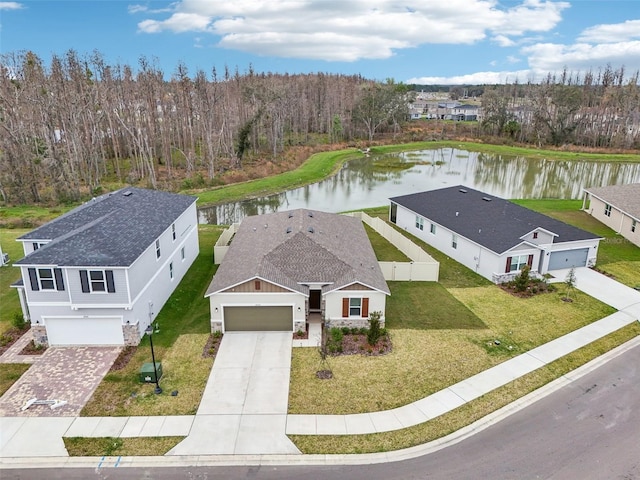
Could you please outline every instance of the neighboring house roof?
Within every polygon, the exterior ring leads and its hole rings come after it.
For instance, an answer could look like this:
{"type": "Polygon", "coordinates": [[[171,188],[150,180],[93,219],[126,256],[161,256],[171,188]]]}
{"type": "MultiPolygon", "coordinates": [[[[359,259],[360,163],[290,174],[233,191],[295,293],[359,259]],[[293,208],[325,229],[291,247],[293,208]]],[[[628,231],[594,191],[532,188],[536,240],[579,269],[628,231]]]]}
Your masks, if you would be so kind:
{"type": "Polygon", "coordinates": [[[299,209],[295,210],[244,218],[224,258],[207,291],[206,296],[216,293],[255,278],[262,279],[306,295],[309,291],[306,283],[332,283],[322,288],[325,293],[355,283],[360,283],[389,295],[389,290],[361,221],[357,218],[309,210],[299,209]]]}
{"type": "Polygon", "coordinates": [[[17,240],[44,240],[51,241],[16,263],[22,265],[95,266],[125,267],[130,265],[192,204],[196,201],[196,197],[176,194],[160,191],[128,187],[93,199],[48,223],[22,236],[17,240]]]}
{"type": "Polygon", "coordinates": [[[522,243],[522,237],[538,228],[542,228],[554,234],[553,241],[557,243],[601,238],[588,232],[497,197],[461,185],[447,188],[391,198],[390,200],[462,236],[499,254],[503,253],[522,243]]]}
{"type": "Polygon", "coordinates": [[[585,189],[586,192],[617,208],[622,211],[640,221],[640,183],[634,183],[625,185],[617,185],[602,187],[585,189]]]}

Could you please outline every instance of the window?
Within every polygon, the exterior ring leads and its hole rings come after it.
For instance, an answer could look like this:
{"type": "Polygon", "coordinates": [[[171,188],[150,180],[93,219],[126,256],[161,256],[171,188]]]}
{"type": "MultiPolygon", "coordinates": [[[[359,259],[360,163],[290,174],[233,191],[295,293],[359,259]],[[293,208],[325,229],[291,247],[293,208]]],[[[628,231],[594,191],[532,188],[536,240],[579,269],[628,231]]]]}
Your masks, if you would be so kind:
{"type": "Polygon", "coordinates": [[[604,212],[605,216],[611,217],[611,209],[612,209],[611,205],[607,204],[605,204],[605,208],[604,212]]]}
{"type": "Polygon", "coordinates": [[[29,268],[28,271],[32,291],[47,290],[51,290],[64,291],[64,282],[61,268],[29,268]]]}
{"type": "Polygon", "coordinates": [[[452,240],[451,244],[452,248],[457,249],[457,246],[458,238],[456,234],[452,234],[452,240]]]}
{"type": "Polygon", "coordinates": [[[181,250],[181,260],[184,261],[185,259],[185,247],[182,247],[181,250]]]}
{"type": "Polygon", "coordinates": [[[634,220],[632,220],[631,227],[631,232],[635,232],[636,230],[637,222],[634,218],[634,220]]]}
{"type": "Polygon", "coordinates": [[[534,232],[533,235],[533,239],[537,239],[538,237],[538,232],[534,232]]]}
{"type": "Polygon", "coordinates": [[[533,259],[533,255],[521,255],[519,256],[507,257],[507,266],[506,273],[512,272],[519,271],[526,265],[530,265],[533,259]]]}
{"type": "Polygon", "coordinates": [[[157,259],[159,259],[161,255],[160,244],[159,238],[157,241],[156,239],[155,245],[156,251],[156,255],[157,259]]]}
{"type": "Polygon", "coordinates": [[[435,235],[436,231],[436,227],[435,224],[432,223],[430,226],[430,233],[435,235]]]}
{"type": "Polygon", "coordinates": [[[360,317],[361,315],[362,299],[360,298],[350,298],[349,301],[349,316],[355,316],[360,317]]]}
{"type": "Polygon", "coordinates": [[[87,293],[115,293],[115,286],[113,272],[112,270],[79,270],[82,292],[87,293]]]}
{"type": "Polygon", "coordinates": [[[418,230],[423,230],[424,228],[424,220],[422,217],[418,216],[416,216],[415,223],[416,228],[420,229],[418,230]]]}
{"type": "Polygon", "coordinates": [[[261,284],[260,280],[255,280],[254,285],[254,289],[257,291],[261,290],[261,284]]]}
{"type": "Polygon", "coordinates": [[[169,265],[169,269],[170,279],[172,280],[174,276],[173,266],[173,262],[172,261],[169,265]]]}
{"type": "Polygon", "coordinates": [[[171,228],[172,232],[172,238],[174,242],[176,239],[176,229],[175,224],[172,224],[171,228]]]}

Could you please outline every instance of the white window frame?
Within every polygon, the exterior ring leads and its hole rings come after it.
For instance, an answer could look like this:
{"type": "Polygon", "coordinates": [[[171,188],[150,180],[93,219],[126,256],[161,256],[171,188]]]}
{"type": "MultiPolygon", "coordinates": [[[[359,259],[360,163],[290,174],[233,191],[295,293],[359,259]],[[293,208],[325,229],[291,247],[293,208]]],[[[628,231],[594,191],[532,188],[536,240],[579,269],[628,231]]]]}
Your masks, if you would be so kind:
{"type": "Polygon", "coordinates": [[[511,257],[510,272],[520,271],[524,266],[528,265],[529,254],[526,255],[516,255],[511,257]]]}
{"type": "Polygon", "coordinates": [[[175,243],[176,237],[177,239],[176,233],[176,229],[175,224],[174,222],[171,226],[172,234],[172,239],[175,243]]]}
{"type": "Polygon", "coordinates": [[[631,226],[631,231],[633,234],[636,230],[637,225],[637,221],[634,219],[632,219],[631,226]]]}
{"type": "Polygon", "coordinates": [[[156,255],[156,259],[160,259],[161,256],[160,241],[158,238],[155,242],[156,255]]]}
{"type": "Polygon", "coordinates": [[[363,301],[362,297],[350,297],[349,300],[349,317],[361,317],[362,315],[362,307],[363,301]],[[356,305],[351,303],[354,301],[360,302],[356,305]],[[351,313],[356,311],[357,309],[357,313],[351,313]]]}
{"type": "Polygon", "coordinates": [[[605,208],[604,213],[605,216],[610,217],[611,215],[612,206],[609,204],[605,204],[605,208]]]}
{"type": "Polygon", "coordinates": [[[36,268],[37,275],[38,279],[38,283],[40,290],[50,290],[57,291],[58,287],[55,276],[54,269],[52,268],[36,268]],[[51,277],[43,277],[40,273],[48,271],[51,277]],[[51,287],[45,287],[45,283],[42,282],[47,282],[48,286],[51,281],[51,287]]]}
{"type": "Polygon", "coordinates": [[[169,265],[169,271],[170,279],[173,280],[174,278],[174,271],[173,262],[170,262],[169,265]]]}
{"type": "Polygon", "coordinates": [[[415,224],[416,228],[420,230],[424,230],[424,218],[420,216],[416,215],[415,220],[415,224]]]}
{"type": "Polygon", "coordinates": [[[87,278],[89,286],[89,293],[104,294],[108,293],[107,287],[106,274],[105,270],[97,270],[87,270],[87,278]],[[92,278],[95,276],[92,274],[100,274],[101,278],[92,278]],[[98,289],[94,288],[94,283],[95,286],[102,285],[102,289],[98,289]]]}
{"type": "Polygon", "coordinates": [[[431,223],[430,226],[430,233],[434,235],[436,234],[436,225],[433,223],[431,223]]]}
{"type": "Polygon", "coordinates": [[[452,238],[451,245],[453,249],[457,249],[458,242],[458,238],[457,234],[453,233],[452,236],[452,238]]]}
{"type": "Polygon", "coordinates": [[[184,245],[181,249],[181,260],[184,261],[185,259],[185,249],[184,245]]]}

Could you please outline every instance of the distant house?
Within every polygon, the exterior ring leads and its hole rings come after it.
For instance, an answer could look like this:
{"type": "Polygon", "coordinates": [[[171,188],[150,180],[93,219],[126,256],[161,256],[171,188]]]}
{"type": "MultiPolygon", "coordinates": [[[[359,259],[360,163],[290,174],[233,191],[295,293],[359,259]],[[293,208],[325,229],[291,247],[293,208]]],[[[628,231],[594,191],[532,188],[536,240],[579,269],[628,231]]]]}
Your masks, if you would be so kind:
{"type": "Polygon", "coordinates": [[[362,223],[357,218],[309,210],[300,209],[244,218],[206,293],[210,301],[211,323],[212,331],[304,331],[306,323],[313,314],[328,325],[358,327],[368,326],[368,318],[371,312],[380,311],[384,322],[386,298],[390,293],[362,223]]]}
{"type": "Polygon", "coordinates": [[[197,256],[199,249],[195,197],[129,187],[94,199],[19,238],[26,256],[13,264],[21,269],[22,279],[12,286],[18,290],[24,317],[30,320],[35,343],[54,345],[136,345],[197,256]]]}
{"type": "Polygon", "coordinates": [[[527,264],[534,274],[543,274],[553,270],[574,267],[591,266],[595,264],[600,237],[497,197],[463,186],[458,186],[390,198],[390,221],[491,281],[501,283],[513,279],[527,264]]]}
{"type": "Polygon", "coordinates": [[[455,106],[451,109],[451,119],[458,121],[478,121],[479,111],[480,107],[476,105],[463,104],[455,106]]]}
{"type": "Polygon", "coordinates": [[[640,246],[640,182],[635,184],[619,185],[584,189],[583,209],[595,218],[636,245],[640,246]]]}

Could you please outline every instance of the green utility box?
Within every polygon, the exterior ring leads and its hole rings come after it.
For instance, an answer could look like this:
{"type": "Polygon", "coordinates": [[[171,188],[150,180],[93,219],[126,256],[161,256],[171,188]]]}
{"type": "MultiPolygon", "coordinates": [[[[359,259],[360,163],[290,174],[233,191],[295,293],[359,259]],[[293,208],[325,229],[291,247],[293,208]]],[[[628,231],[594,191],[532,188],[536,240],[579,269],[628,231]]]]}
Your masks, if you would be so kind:
{"type": "MultiPolygon", "coordinates": [[[[150,363],[144,363],[140,369],[139,376],[140,382],[147,383],[155,383],[156,381],[153,363],[149,362],[150,363]]],[[[162,376],[162,365],[159,361],[155,363],[158,377],[158,381],[162,376]]]]}

